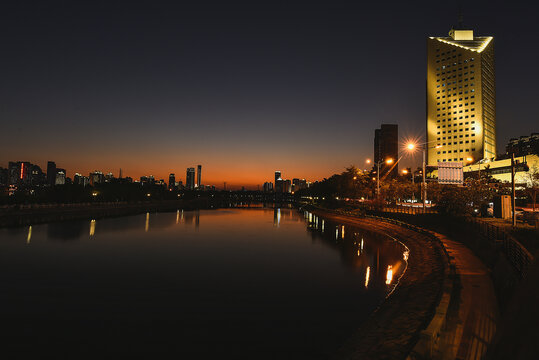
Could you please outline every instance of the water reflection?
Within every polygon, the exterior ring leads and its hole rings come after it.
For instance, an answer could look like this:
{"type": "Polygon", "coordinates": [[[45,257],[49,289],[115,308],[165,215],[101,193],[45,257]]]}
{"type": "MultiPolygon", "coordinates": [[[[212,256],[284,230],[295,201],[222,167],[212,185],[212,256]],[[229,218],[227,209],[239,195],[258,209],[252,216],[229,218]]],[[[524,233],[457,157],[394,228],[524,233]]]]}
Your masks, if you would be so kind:
{"type": "Polygon", "coordinates": [[[273,213],[274,213],[273,222],[274,227],[278,227],[280,226],[281,216],[281,209],[279,208],[274,208],[273,213]]]}
{"type": "Polygon", "coordinates": [[[96,221],[97,220],[93,219],[90,221],[90,225],[89,236],[91,237],[95,235],[96,221]]]}
{"type": "Polygon", "coordinates": [[[342,260],[347,266],[363,273],[364,288],[374,287],[378,288],[383,287],[391,291],[397,283],[396,279],[401,277],[406,268],[409,252],[401,243],[394,241],[385,235],[352,226],[334,223],[320,218],[314,214],[307,212],[303,215],[308,223],[307,228],[314,241],[321,241],[326,245],[335,248],[340,254],[342,260]],[[327,224],[335,229],[334,236],[328,237],[324,230],[327,224]]]}
{"type": "Polygon", "coordinates": [[[386,284],[389,285],[390,285],[393,279],[393,272],[392,265],[388,265],[386,277],[386,284]]]}
{"type": "Polygon", "coordinates": [[[29,244],[30,244],[31,239],[32,235],[32,226],[29,226],[28,231],[26,243],[29,244]]]}
{"type": "Polygon", "coordinates": [[[16,229],[0,229],[0,251],[3,255],[3,268],[9,270],[0,274],[8,296],[0,297],[0,314],[16,339],[24,332],[27,344],[44,344],[56,350],[65,346],[87,346],[83,342],[89,338],[118,354],[134,343],[150,353],[155,351],[155,344],[161,344],[168,349],[180,349],[175,358],[212,358],[221,357],[250,358],[262,348],[270,352],[267,358],[283,358],[282,354],[294,354],[294,359],[319,359],[336,349],[378,305],[395,285],[408,255],[399,244],[385,236],[347,225],[332,222],[318,216],[286,208],[252,209],[173,211],[169,213],[143,213],[135,216],[57,223],[16,229]],[[76,246],[42,241],[46,239],[78,239],[82,242],[76,246]],[[200,354],[201,349],[212,348],[209,343],[219,348],[220,354],[200,354]],[[31,267],[40,271],[28,272],[31,267]],[[31,239],[32,246],[24,245],[31,239]]]}

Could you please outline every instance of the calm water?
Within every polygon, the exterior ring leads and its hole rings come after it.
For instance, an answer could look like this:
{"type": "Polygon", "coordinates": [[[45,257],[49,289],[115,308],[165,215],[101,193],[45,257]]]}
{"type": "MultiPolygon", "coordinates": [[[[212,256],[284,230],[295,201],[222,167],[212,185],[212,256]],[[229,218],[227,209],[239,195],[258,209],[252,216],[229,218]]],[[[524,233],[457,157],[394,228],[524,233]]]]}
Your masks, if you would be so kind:
{"type": "Polygon", "coordinates": [[[291,209],[227,209],[153,214],[97,220],[55,223],[15,229],[0,229],[0,306],[2,334],[2,353],[33,354],[75,358],[114,354],[120,356],[132,355],[162,357],[167,354],[193,359],[213,357],[264,359],[312,359],[327,358],[361,325],[393,288],[406,266],[403,246],[387,237],[340,225],[291,209]]]}

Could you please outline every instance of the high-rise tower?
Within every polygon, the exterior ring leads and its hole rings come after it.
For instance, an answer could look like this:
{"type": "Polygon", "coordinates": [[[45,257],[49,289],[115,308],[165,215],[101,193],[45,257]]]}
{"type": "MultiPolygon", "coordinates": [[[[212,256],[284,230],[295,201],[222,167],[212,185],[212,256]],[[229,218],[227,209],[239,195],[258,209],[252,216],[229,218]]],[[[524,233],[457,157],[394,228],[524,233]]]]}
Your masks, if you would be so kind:
{"type": "Polygon", "coordinates": [[[380,129],[375,129],[374,148],[374,164],[381,162],[381,172],[380,176],[385,175],[389,169],[392,169],[390,176],[395,178],[398,174],[398,154],[399,150],[398,141],[398,125],[394,124],[382,124],[380,129]],[[392,160],[391,165],[385,162],[390,159],[392,160]]]}
{"type": "Polygon", "coordinates": [[[201,171],[202,167],[201,165],[197,165],[197,186],[200,187],[201,187],[201,171]]]}
{"type": "Polygon", "coordinates": [[[427,163],[434,166],[439,162],[455,161],[469,163],[496,156],[495,74],[494,47],[493,37],[475,36],[473,30],[460,30],[452,29],[447,37],[428,37],[427,42],[427,140],[428,144],[427,163]]]}
{"type": "Polygon", "coordinates": [[[194,190],[195,188],[195,169],[191,167],[189,168],[187,168],[186,177],[186,189],[189,190],[194,190]]]}

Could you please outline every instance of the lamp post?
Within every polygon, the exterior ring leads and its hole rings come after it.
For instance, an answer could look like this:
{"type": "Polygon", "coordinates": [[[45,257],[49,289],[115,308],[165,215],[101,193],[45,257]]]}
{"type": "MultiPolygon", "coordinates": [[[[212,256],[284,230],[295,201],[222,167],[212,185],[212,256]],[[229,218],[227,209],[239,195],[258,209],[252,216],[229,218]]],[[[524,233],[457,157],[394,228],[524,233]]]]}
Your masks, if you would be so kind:
{"type": "MultiPolygon", "coordinates": [[[[426,172],[426,151],[429,147],[427,146],[429,143],[418,144],[410,143],[407,145],[407,149],[412,152],[413,151],[419,146],[421,146],[422,155],[422,193],[423,213],[427,212],[426,211],[426,199],[427,195],[426,172]]],[[[431,148],[439,148],[443,147],[440,145],[438,145],[433,147],[431,148]]]]}
{"type": "MultiPolygon", "coordinates": [[[[414,173],[411,169],[410,174],[411,172],[411,178],[412,184],[413,186],[414,185],[414,173]]],[[[412,204],[413,204],[414,196],[415,196],[413,188],[413,187],[412,185],[412,204]]],[[[402,171],[403,174],[407,174],[409,172],[405,169],[403,170],[402,171]]]]}
{"type": "MultiPolygon", "coordinates": [[[[384,161],[379,161],[375,163],[377,167],[377,175],[376,179],[377,183],[377,189],[376,193],[377,197],[379,196],[380,192],[380,166],[385,163],[389,165],[393,163],[394,160],[391,158],[389,158],[384,161]]],[[[368,164],[370,164],[370,160],[366,160],[367,165],[368,164]]]]}

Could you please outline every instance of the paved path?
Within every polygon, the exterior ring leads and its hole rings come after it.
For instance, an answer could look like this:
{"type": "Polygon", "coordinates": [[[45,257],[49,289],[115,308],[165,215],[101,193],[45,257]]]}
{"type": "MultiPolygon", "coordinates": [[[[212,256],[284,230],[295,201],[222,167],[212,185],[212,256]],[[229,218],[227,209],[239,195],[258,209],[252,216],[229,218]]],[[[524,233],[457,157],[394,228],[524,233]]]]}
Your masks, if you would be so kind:
{"type": "Polygon", "coordinates": [[[488,269],[473,253],[473,252],[461,243],[449,239],[440,235],[442,241],[449,254],[454,260],[461,287],[456,287],[454,294],[458,296],[450,305],[446,329],[442,336],[439,357],[443,359],[481,359],[486,353],[487,348],[493,339],[499,319],[499,311],[493,286],[488,269]]]}

